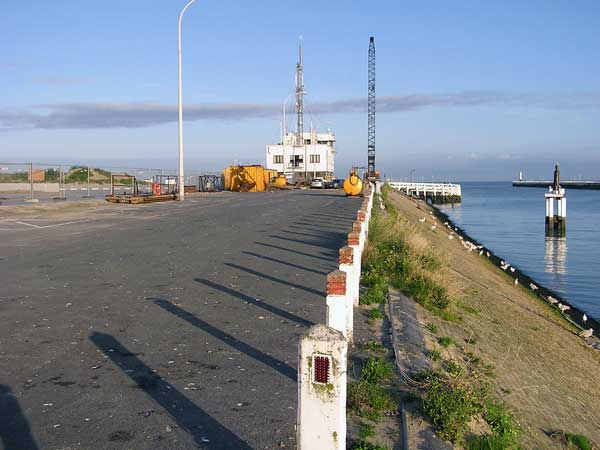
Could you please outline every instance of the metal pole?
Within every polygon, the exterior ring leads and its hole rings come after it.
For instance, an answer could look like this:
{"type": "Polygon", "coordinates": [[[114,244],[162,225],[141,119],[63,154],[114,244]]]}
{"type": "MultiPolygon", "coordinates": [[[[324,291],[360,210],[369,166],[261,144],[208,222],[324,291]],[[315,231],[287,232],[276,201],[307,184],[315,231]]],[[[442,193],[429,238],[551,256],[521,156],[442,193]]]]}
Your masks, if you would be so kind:
{"type": "Polygon", "coordinates": [[[29,166],[30,187],[30,200],[33,200],[34,198],[33,178],[33,163],[30,163],[29,166]]]}
{"type": "Polygon", "coordinates": [[[90,168],[88,165],[87,170],[87,196],[89,199],[90,195],[90,168]]]}
{"type": "Polygon", "coordinates": [[[178,26],[178,112],[179,142],[179,184],[178,201],[184,201],[184,180],[183,151],[183,121],[182,98],[182,20],[184,13],[190,5],[197,0],[190,0],[184,7],[179,15],[178,26]]]}

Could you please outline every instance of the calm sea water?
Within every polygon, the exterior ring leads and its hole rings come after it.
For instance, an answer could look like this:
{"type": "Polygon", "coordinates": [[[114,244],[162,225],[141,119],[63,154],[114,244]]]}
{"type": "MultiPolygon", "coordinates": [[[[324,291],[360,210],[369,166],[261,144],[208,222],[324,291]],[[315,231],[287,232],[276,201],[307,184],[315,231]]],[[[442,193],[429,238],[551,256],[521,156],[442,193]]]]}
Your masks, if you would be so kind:
{"type": "Polygon", "coordinates": [[[450,218],[474,239],[476,239],[541,284],[555,291],[572,304],[596,319],[600,319],[600,191],[567,190],[567,230],[565,238],[546,238],[544,230],[545,222],[545,188],[513,188],[510,182],[462,182],[462,205],[440,207],[450,218]]]}

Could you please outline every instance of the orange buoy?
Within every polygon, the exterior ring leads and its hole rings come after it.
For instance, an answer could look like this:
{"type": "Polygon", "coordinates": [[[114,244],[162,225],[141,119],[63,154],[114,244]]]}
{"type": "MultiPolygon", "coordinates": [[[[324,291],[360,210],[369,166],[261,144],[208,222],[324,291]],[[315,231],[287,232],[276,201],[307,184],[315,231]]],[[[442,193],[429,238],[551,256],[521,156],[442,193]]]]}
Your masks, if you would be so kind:
{"type": "Polygon", "coordinates": [[[351,173],[345,180],[343,186],[345,192],[347,196],[357,196],[361,194],[363,185],[362,186],[362,181],[359,176],[355,173],[351,173]]]}
{"type": "Polygon", "coordinates": [[[274,182],[277,186],[283,187],[287,185],[287,180],[285,176],[281,175],[282,176],[277,177],[274,182]]]}

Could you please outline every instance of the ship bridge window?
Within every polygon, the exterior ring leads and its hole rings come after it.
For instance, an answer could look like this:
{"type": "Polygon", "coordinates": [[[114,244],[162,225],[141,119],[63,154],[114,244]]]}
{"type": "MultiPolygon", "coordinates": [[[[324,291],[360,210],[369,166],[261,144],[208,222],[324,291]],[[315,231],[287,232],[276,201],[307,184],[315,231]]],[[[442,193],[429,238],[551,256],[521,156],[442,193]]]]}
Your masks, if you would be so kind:
{"type": "Polygon", "coordinates": [[[320,163],[320,154],[311,154],[310,157],[310,163],[320,163]]]}
{"type": "Polygon", "coordinates": [[[283,155],[274,155],[273,158],[273,163],[276,164],[282,164],[283,162],[283,155]]]}

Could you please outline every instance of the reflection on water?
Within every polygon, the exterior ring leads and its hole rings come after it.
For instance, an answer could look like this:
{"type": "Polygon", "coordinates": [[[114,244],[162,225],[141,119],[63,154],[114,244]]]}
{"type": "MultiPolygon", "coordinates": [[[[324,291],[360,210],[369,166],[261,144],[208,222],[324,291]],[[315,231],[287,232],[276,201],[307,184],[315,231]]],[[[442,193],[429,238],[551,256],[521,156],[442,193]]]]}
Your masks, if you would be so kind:
{"type": "MultiPolygon", "coordinates": [[[[566,256],[567,254],[567,245],[565,237],[546,237],[545,242],[545,272],[550,274],[563,275],[567,274],[566,256]]],[[[556,277],[561,281],[562,281],[562,277],[556,277]]]]}

